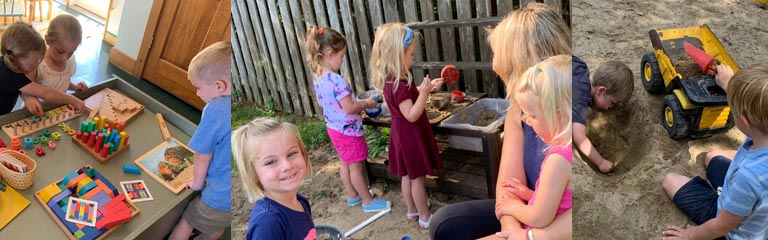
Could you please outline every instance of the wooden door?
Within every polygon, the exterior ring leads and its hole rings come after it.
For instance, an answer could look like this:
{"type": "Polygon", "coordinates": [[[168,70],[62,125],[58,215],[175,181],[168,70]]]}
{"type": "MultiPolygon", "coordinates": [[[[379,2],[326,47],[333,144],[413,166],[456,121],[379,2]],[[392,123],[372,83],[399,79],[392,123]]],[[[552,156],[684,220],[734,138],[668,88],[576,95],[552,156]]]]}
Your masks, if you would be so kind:
{"type": "Polygon", "coordinates": [[[154,35],[144,69],[142,77],[197,108],[202,109],[205,103],[196,96],[196,90],[187,78],[187,69],[192,58],[200,51],[213,43],[231,38],[231,0],[225,0],[212,1],[208,0],[165,0],[162,6],[154,35]]]}

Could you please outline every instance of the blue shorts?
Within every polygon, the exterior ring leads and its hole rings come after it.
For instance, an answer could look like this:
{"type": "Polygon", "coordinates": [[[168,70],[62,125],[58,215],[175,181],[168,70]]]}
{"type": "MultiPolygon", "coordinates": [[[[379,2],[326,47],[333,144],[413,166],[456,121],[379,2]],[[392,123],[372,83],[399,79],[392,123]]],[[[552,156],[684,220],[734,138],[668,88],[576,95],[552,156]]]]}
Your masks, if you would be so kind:
{"type": "Polygon", "coordinates": [[[706,174],[709,181],[697,176],[681,187],[675,194],[672,200],[675,205],[697,224],[700,225],[709,220],[717,216],[717,200],[727,172],[731,160],[722,156],[716,156],[710,162],[706,170],[706,174]]]}

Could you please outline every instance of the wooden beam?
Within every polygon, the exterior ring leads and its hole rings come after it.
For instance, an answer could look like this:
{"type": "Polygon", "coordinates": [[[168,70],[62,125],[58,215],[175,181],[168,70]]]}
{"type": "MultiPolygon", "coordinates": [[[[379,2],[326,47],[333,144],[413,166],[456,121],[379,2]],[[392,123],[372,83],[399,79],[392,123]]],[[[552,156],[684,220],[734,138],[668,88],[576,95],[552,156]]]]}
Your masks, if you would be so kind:
{"type": "Polygon", "coordinates": [[[445,66],[449,64],[456,66],[460,70],[492,70],[492,63],[488,62],[414,62],[411,68],[428,69],[441,69],[445,66]]]}
{"type": "Polygon", "coordinates": [[[413,29],[428,29],[443,28],[460,27],[483,26],[491,26],[496,24],[502,20],[502,17],[487,17],[483,18],[459,19],[448,20],[432,21],[427,20],[423,22],[417,22],[406,24],[413,29]]]}

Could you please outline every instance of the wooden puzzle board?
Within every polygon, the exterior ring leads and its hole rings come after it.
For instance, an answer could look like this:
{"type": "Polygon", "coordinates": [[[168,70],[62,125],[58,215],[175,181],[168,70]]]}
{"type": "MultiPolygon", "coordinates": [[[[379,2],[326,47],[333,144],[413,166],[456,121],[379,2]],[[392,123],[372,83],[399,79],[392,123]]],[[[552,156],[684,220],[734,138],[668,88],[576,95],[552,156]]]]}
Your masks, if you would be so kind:
{"type": "Polygon", "coordinates": [[[20,138],[43,130],[49,128],[54,127],[58,124],[78,117],[82,114],[77,113],[73,110],[69,109],[66,105],[45,112],[43,116],[31,116],[24,119],[7,124],[2,126],[4,132],[11,138],[20,138]]]}
{"type": "Polygon", "coordinates": [[[2,229],[9,223],[25,209],[30,205],[30,202],[16,191],[16,190],[6,184],[5,191],[0,191],[0,230],[2,229]]]}
{"type": "Polygon", "coordinates": [[[105,158],[102,157],[100,153],[95,153],[93,148],[89,148],[87,144],[88,143],[83,143],[76,138],[74,137],[70,137],[72,142],[76,145],[78,146],[86,152],[92,157],[100,163],[103,164],[105,163],[117,155],[125,150],[130,146],[130,142],[125,145],[121,147],[116,151],[111,154],[110,154],[105,158]]]}
{"type": "Polygon", "coordinates": [[[144,106],[133,100],[109,88],[104,88],[104,89],[89,97],[84,101],[87,108],[90,108],[90,113],[87,119],[91,119],[95,117],[105,116],[110,123],[116,120],[119,122],[127,122],[143,111],[144,106]]]}
{"type": "MultiPolygon", "coordinates": [[[[50,208],[46,202],[39,196],[42,190],[37,191],[34,195],[37,200],[42,206],[42,207],[50,216],[63,231],[68,238],[72,240],[78,240],[61,221],[56,215],[50,208]]],[[[132,218],[138,214],[140,210],[130,201],[126,198],[123,202],[127,204],[128,208],[131,210],[131,214],[132,218]]],[[[121,224],[113,227],[108,230],[100,235],[96,240],[101,240],[120,227],[125,224],[121,224]]],[[[110,183],[113,187],[116,186],[109,181],[106,177],[100,178],[103,181],[110,183]]],[[[56,181],[51,184],[59,184],[63,179],[63,178],[56,181]]],[[[89,165],[83,166],[87,168],[93,168],[89,165]]],[[[74,196],[79,197],[78,194],[74,196]]]]}

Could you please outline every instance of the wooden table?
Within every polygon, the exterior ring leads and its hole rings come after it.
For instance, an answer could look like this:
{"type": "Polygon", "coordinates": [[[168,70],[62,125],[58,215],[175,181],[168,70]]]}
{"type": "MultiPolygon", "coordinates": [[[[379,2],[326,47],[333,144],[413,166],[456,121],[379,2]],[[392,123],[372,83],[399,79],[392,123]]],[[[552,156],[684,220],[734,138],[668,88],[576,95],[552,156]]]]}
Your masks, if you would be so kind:
{"type": "MultiPolygon", "coordinates": [[[[485,131],[466,129],[460,129],[441,126],[438,122],[430,124],[435,134],[450,135],[478,138],[482,141],[483,151],[480,153],[474,153],[467,151],[449,149],[440,153],[444,163],[460,158],[470,158],[474,155],[479,155],[482,159],[482,164],[484,168],[485,182],[487,194],[487,198],[495,198],[495,189],[499,168],[502,143],[500,135],[504,128],[503,124],[497,128],[490,131],[485,131]]],[[[372,119],[373,118],[363,117],[363,124],[372,126],[383,127],[390,127],[390,119],[381,117],[372,119]]],[[[460,191],[460,193],[480,198],[486,195],[480,194],[476,191],[462,191],[454,186],[448,191],[460,191]]],[[[475,99],[483,98],[486,94],[469,94],[475,99]]],[[[464,108],[456,108],[455,111],[459,111],[464,108]]],[[[445,182],[451,184],[456,181],[445,182]]],[[[373,175],[377,175],[375,171],[373,175]]]]}
{"type": "MultiPolygon", "coordinates": [[[[130,163],[161,143],[163,139],[154,113],[162,113],[172,136],[186,143],[194,132],[196,125],[154,99],[120,79],[116,78],[92,87],[86,92],[75,94],[78,98],[84,99],[106,87],[116,90],[146,106],[144,111],[126,125],[125,130],[130,134],[131,146],[122,153],[104,164],[98,162],[81,149],[74,145],[66,134],[58,141],[56,150],[46,149],[46,156],[37,157],[33,151],[27,151],[27,155],[34,159],[37,163],[35,182],[30,188],[18,191],[32,203],[4,228],[0,232],[0,239],[66,239],[65,233],[56,224],[34,197],[34,193],[49,184],[61,179],[64,175],[89,164],[111,181],[116,186],[121,181],[143,179],[155,200],[133,203],[141,210],[139,214],[109,235],[107,239],[158,239],[168,234],[176,224],[188,202],[194,194],[190,190],[185,190],[178,194],[174,194],[145,172],[140,175],[126,174],[122,172],[123,164],[130,163]]],[[[25,108],[0,117],[0,123],[5,124],[31,116],[25,108]]],[[[66,122],[70,126],[77,129],[80,122],[88,116],[82,116],[66,122]]],[[[11,140],[4,132],[0,132],[0,137],[8,144],[11,140]]],[[[43,104],[45,110],[60,106],[48,103],[43,104]]],[[[57,126],[50,129],[62,132],[57,126]]]]}

